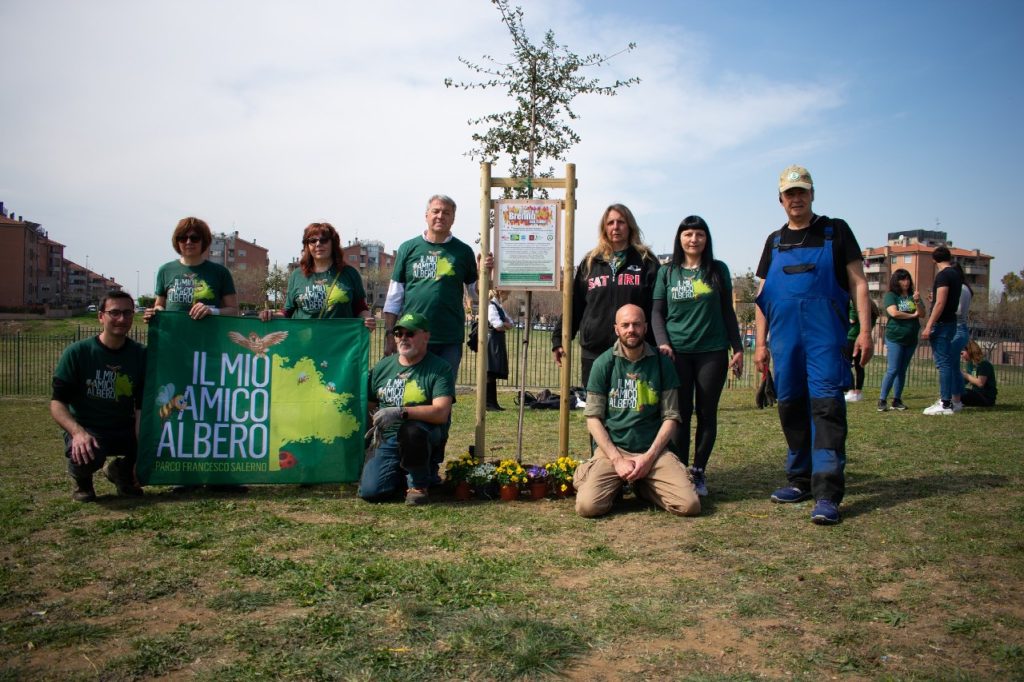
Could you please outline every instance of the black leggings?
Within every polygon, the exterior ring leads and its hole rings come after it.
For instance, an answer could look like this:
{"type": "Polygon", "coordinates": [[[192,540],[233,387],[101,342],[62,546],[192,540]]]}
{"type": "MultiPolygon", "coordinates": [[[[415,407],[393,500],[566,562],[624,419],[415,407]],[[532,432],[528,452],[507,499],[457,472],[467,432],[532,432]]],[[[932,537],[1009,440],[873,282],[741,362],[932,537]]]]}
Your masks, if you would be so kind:
{"type": "Polygon", "coordinates": [[[695,406],[697,415],[695,452],[693,466],[702,469],[706,468],[717,437],[717,413],[728,370],[728,351],[723,350],[700,353],[675,353],[675,366],[680,382],[678,391],[681,422],[673,439],[673,448],[678,458],[685,464],[689,465],[690,433],[690,422],[695,406]]]}

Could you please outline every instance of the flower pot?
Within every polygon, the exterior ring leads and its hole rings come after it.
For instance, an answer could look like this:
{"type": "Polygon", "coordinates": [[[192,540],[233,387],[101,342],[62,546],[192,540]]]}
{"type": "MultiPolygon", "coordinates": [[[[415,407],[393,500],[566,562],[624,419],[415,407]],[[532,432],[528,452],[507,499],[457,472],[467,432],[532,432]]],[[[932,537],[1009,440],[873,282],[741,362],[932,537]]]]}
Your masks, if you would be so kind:
{"type": "Polygon", "coordinates": [[[519,489],[518,485],[512,484],[507,484],[500,487],[500,499],[503,501],[511,501],[519,499],[519,489]]]}
{"type": "Polygon", "coordinates": [[[552,489],[556,497],[561,498],[571,497],[575,494],[575,490],[571,482],[566,484],[566,489],[562,491],[562,483],[557,481],[552,481],[552,489]]]}
{"type": "Polygon", "coordinates": [[[456,500],[463,501],[471,499],[472,495],[472,489],[468,481],[460,481],[454,485],[454,496],[456,500]]]}
{"type": "Polygon", "coordinates": [[[549,492],[550,488],[548,481],[537,481],[530,484],[530,489],[531,499],[534,500],[544,499],[549,492]]]}
{"type": "Polygon", "coordinates": [[[479,486],[474,486],[473,489],[474,494],[478,499],[485,500],[492,500],[497,499],[499,493],[497,483],[492,482],[479,486]]]}

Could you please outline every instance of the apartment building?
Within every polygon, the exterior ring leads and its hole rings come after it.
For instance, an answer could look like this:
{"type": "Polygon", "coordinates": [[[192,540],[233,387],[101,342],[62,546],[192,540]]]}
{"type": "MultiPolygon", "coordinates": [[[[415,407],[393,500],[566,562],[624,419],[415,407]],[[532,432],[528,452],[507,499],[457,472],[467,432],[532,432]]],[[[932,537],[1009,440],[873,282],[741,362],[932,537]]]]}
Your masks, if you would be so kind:
{"type": "Polygon", "coordinates": [[[889,233],[886,246],[863,249],[864,266],[870,297],[880,306],[887,290],[892,272],[901,268],[910,272],[917,289],[922,292],[931,292],[936,270],[931,256],[936,247],[945,246],[950,249],[953,261],[959,263],[963,269],[967,283],[971,286],[976,301],[988,300],[990,283],[990,264],[993,257],[977,250],[954,247],[944,231],[920,229],[889,233]]]}
{"type": "Polygon", "coordinates": [[[388,253],[383,242],[374,240],[368,241],[353,240],[343,247],[343,259],[345,263],[358,270],[362,277],[367,296],[367,304],[373,310],[383,308],[396,256],[395,252],[388,253]]]}
{"type": "Polygon", "coordinates": [[[84,306],[97,303],[108,291],[123,288],[115,281],[66,259],[64,255],[65,245],[50,238],[41,225],[8,212],[0,201],[0,307],[23,308],[38,306],[84,306]]]}
{"type": "Polygon", "coordinates": [[[38,285],[39,276],[38,263],[40,244],[39,224],[23,220],[21,216],[6,216],[0,203],[0,307],[19,307],[39,304],[38,285]]]}
{"type": "Polygon", "coordinates": [[[222,264],[232,272],[238,297],[240,303],[262,304],[265,299],[265,282],[269,273],[269,250],[253,242],[240,238],[237,230],[231,233],[214,233],[208,253],[208,260],[222,264]]]}

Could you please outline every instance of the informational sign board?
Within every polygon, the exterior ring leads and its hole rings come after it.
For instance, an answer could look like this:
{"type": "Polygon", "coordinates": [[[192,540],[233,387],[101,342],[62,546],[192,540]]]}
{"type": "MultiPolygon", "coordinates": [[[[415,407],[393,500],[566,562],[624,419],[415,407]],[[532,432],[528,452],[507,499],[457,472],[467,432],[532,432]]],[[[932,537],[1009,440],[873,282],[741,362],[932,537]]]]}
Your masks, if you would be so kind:
{"type": "Polygon", "coordinates": [[[501,289],[536,290],[559,290],[561,270],[560,256],[561,230],[560,220],[561,200],[524,199],[495,201],[496,224],[493,246],[495,269],[494,286],[501,289]]]}
{"type": "Polygon", "coordinates": [[[151,484],[329,483],[357,481],[364,456],[363,437],[366,419],[369,333],[361,319],[279,320],[264,323],[256,318],[208,317],[197,322],[184,313],[160,312],[149,324],[146,380],[140,432],[137,472],[141,482],[151,484]]]}

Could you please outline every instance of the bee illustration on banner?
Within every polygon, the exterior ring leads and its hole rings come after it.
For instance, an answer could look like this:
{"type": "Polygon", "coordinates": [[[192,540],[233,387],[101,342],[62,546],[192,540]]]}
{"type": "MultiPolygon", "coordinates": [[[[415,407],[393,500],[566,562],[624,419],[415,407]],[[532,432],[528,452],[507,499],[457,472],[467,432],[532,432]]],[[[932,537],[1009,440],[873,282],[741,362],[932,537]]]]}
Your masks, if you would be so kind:
{"type": "Polygon", "coordinates": [[[160,387],[157,393],[156,401],[159,406],[159,415],[162,420],[166,420],[176,411],[180,412],[186,409],[188,405],[181,394],[175,395],[175,387],[173,382],[160,387]]]}

